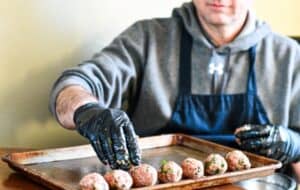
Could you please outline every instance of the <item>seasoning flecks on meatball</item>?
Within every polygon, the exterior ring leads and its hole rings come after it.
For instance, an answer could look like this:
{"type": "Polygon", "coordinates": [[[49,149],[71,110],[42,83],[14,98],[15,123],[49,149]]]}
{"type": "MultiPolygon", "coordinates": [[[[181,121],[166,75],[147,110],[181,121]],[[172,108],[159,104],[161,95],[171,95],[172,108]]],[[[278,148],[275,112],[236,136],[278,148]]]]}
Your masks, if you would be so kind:
{"type": "Polygon", "coordinates": [[[109,186],[111,189],[120,190],[129,190],[132,186],[133,182],[132,178],[128,172],[118,169],[119,170],[114,170],[107,172],[104,176],[105,179],[109,185],[109,186]]]}
{"type": "Polygon", "coordinates": [[[226,159],[225,161],[224,157],[219,154],[210,154],[205,160],[204,162],[205,166],[205,173],[209,175],[211,175],[222,174],[226,172],[228,167],[227,164],[226,159]]]}
{"type": "Polygon", "coordinates": [[[181,162],[181,166],[183,171],[183,176],[186,178],[193,179],[197,179],[204,176],[204,169],[203,162],[199,160],[192,158],[186,158],[181,162]]]}
{"type": "Polygon", "coordinates": [[[91,173],[86,175],[80,180],[79,185],[81,190],[109,190],[109,186],[103,177],[103,176],[98,173],[91,173]]]}
{"type": "Polygon", "coordinates": [[[165,159],[162,163],[162,164],[158,173],[158,175],[159,181],[163,183],[174,182],[180,181],[182,178],[182,169],[176,162],[172,161],[165,161],[165,159]]]}
{"type": "Polygon", "coordinates": [[[152,166],[148,164],[140,164],[142,165],[132,167],[129,172],[130,172],[131,175],[133,180],[133,186],[136,187],[140,187],[151,186],[156,184],[158,179],[157,172],[157,170],[152,166]]]}
{"type": "Polygon", "coordinates": [[[243,152],[238,150],[233,150],[235,151],[228,152],[225,157],[226,161],[227,161],[229,170],[231,171],[235,171],[247,169],[251,168],[251,164],[249,159],[243,152]]]}

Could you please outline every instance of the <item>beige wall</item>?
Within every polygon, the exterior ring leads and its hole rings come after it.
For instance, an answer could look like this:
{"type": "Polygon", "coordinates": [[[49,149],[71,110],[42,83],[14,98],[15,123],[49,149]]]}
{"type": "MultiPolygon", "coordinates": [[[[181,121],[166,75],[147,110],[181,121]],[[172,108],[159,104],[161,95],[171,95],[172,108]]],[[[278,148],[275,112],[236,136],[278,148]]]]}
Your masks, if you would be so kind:
{"type": "Polygon", "coordinates": [[[280,33],[293,36],[300,36],[300,26],[299,22],[300,16],[300,1],[298,0],[283,0],[285,1],[279,0],[254,0],[254,8],[257,15],[261,18],[265,20],[271,25],[273,30],[280,33]]]}
{"type": "MultiPolygon", "coordinates": [[[[53,119],[47,110],[48,96],[51,85],[60,72],[65,68],[74,65],[87,58],[108,43],[116,35],[137,19],[159,16],[168,16],[171,12],[171,8],[181,4],[184,0],[175,0],[169,1],[153,0],[149,1],[145,0],[114,1],[109,0],[0,0],[0,118],[0,146],[11,146],[41,148],[73,145],[86,142],[75,133],[62,129],[53,119]]],[[[255,7],[258,15],[268,20],[276,31],[293,35],[300,35],[300,29],[296,19],[300,18],[300,14],[297,10],[300,4],[297,0],[288,0],[284,1],[274,0],[256,1],[255,7]],[[276,2],[283,2],[280,4],[273,4],[276,2]]]]}
{"type": "Polygon", "coordinates": [[[120,1],[102,0],[0,0],[0,115],[0,146],[39,147],[65,146],[85,142],[77,134],[61,128],[53,119],[49,113],[47,106],[49,90],[54,80],[64,68],[77,64],[82,60],[90,57],[95,52],[107,44],[120,32],[139,18],[150,18],[154,16],[167,16],[171,14],[171,8],[181,4],[182,1],[167,1],[153,0],[149,1],[139,0],[120,1]]]}

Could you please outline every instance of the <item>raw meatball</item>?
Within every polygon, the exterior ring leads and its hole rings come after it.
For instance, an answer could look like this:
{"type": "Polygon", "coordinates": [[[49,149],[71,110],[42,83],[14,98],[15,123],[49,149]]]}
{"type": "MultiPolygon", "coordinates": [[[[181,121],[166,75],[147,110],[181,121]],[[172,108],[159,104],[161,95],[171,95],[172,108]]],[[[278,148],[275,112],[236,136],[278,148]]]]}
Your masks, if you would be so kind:
{"type": "Polygon", "coordinates": [[[226,161],[227,161],[229,170],[234,171],[242,170],[251,168],[251,164],[248,157],[241,151],[237,150],[233,150],[235,151],[228,152],[225,157],[226,161]]]}
{"type": "Polygon", "coordinates": [[[80,180],[79,185],[81,189],[82,190],[109,190],[109,187],[107,183],[103,177],[98,173],[91,173],[86,175],[80,180]]]}
{"type": "Polygon", "coordinates": [[[175,182],[180,181],[182,178],[182,169],[178,164],[173,161],[163,161],[163,162],[158,173],[158,177],[159,179],[162,183],[175,182]]]}
{"type": "Polygon", "coordinates": [[[205,172],[210,175],[221,174],[225,173],[228,167],[226,161],[223,156],[222,156],[219,154],[211,154],[205,159],[204,164],[205,162],[205,172]]]}
{"type": "Polygon", "coordinates": [[[111,189],[122,190],[129,190],[131,187],[133,183],[133,181],[129,173],[125,171],[121,170],[117,169],[119,170],[114,170],[107,172],[104,176],[105,179],[108,183],[111,189]]]}
{"type": "Polygon", "coordinates": [[[130,173],[132,177],[134,187],[142,187],[155,185],[157,182],[157,173],[156,169],[152,166],[148,164],[140,164],[142,165],[132,167],[130,170],[130,173]]]}
{"type": "Polygon", "coordinates": [[[186,158],[181,162],[181,166],[183,171],[183,175],[185,178],[196,179],[202,177],[204,174],[204,167],[202,161],[192,158],[186,158]]]}

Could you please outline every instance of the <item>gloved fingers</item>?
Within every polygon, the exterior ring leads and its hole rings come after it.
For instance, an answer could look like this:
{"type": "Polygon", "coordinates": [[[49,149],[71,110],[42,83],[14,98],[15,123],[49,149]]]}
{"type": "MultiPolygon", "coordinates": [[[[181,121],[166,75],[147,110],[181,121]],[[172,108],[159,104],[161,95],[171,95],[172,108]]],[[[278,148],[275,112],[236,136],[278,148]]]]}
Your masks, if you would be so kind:
{"type": "Polygon", "coordinates": [[[236,127],[234,134],[236,134],[242,131],[248,131],[252,128],[250,127],[254,125],[246,124],[241,126],[237,128],[236,127]]]}
{"type": "Polygon", "coordinates": [[[128,170],[130,168],[130,164],[129,157],[126,145],[126,141],[122,126],[114,126],[112,127],[111,128],[111,132],[112,146],[115,156],[116,163],[118,168],[120,168],[124,170],[128,170]]]}
{"type": "MultiPolygon", "coordinates": [[[[115,159],[115,157],[114,153],[112,149],[112,142],[109,128],[106,126],[102,126],[99,133],[99,138],[101,143],[102,151],[104,156],[108,161],[109,164],[112,169],[116,169],[117,167],[115,159]]],[[[106,125],[105,123],[104,125],[106,125]]]]}
{"type": "Polygon", "coordinates": [[[273,158],[280,161],[284,164],[286,163],[289,158],[287,154],[285,153],[283,149],[285,147],[281,145],[283,144],[279,144],[274,146],[273,147],[273,151],[274,153],[270,156],[273,158]]]}
{"type": "Polygon", "coordinates": [[[274,141],[272,136],[270,136],[265,138],[264,137],[264,142],[262,144],[262,148],[266,148],[264,149],[269,148],[273,146],[274,149],[274,141]]]}
{"type": "Polygon", "coordinates": [[[270,148],[267,148],[263,149],[263,148],[258,151],[259,154],[270,158],[273,158],[274,152],[274,148],[273,150],[270,146],[270,148]]]}
{"type": "Polygon", "coordinates": [[[123,127],[124,132],[125,134],[127,145],[128,150],[131,162],[135,165],[139,165],[141,162],[141,150],[140,150],[136,134],[135,135],[134,129],[132,123],[128,120],[123,127]]]}
{"type": "Polygon", "coordinates": [[[240,140],[239,138],[239,144],[242,148],[255,150],[266,149],[270,148],[272,144],[272,142],[270,138],[262,137],[260,138],[248,139],[240,140]]]}
{"type": "Polygon", "coordinates": [[[90,141],[93,148],[101,162],[105,165],[109,164],[108,163],[107,159],[104,157],[104,154],[101,147],[101,142],[100,144],[99,140],[92,140],[94,141],[90,141]]]}
{"type": "Polygon", "coordinates": [[[287,164],[288,163],[290,158],[289,157],[289,156],[283,153],[282,152],[281,156],[279,156],[277,160],[281,161],[283,165],[284,164],[287,164]]]}
{"type": "Polygon", "coordinates": [[[262,138],[258,138],[256,139],[249,139],[240,141],[240,147],[244,148],[242,149],[251,150],[258,149],[262,148],[263,144],[262,146],[264,140],[262,138]]]}
{"type": "Polygon", "coordinates": [[[236,137],[242,140],[243,139],[257,138],[261,137],[265,137],[269,135],[269,128],[265,126],[257,125],[246,125],[242,127],[237,129],[235,133],[236,137]]]}

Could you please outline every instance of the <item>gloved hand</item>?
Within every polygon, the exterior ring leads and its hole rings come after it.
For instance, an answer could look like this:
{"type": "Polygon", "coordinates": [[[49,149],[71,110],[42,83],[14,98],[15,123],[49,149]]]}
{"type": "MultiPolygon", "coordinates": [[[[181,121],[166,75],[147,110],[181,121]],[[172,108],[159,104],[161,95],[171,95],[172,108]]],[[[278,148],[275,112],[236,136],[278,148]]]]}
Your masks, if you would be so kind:
{"type": "Polygon", "coordinates": [[[300,157],[300,137],[299,133],[287,128],[281,126],[263,125],[254,125],[248,124],[250,125],[245,125],[237,129],[235,133],[237,139],[236,139],[241,148],[246,150],[250,152],[257,153],[281,161],[284,165],[290,162],[297,161],[300,157]]]}
{"type": "Polygon", "coordinates": [[[75,125],[78,132],[89,140],[96,153],[98,157],[105,165],[109,164],[112,169],[120,168],[125,170],[129,169],[131,163],[135,165],[140,164],[141,158],[141,153],[138,144],[136,135],[134,131],[133,126],[128,117],[126,113],[120,110],[116,109],[112,109],[104,108],[95,103],[89,103],[80,107],[75,111],[74,118],[75,125]]]}

